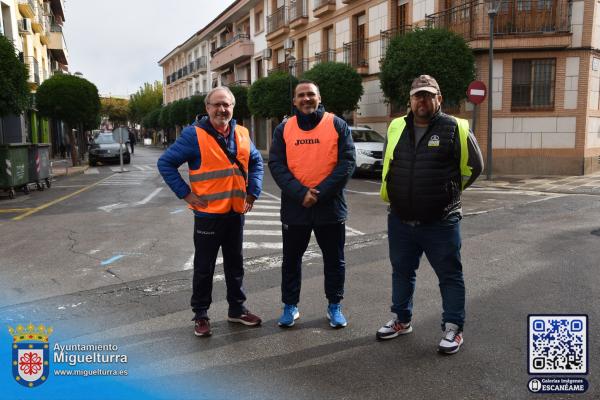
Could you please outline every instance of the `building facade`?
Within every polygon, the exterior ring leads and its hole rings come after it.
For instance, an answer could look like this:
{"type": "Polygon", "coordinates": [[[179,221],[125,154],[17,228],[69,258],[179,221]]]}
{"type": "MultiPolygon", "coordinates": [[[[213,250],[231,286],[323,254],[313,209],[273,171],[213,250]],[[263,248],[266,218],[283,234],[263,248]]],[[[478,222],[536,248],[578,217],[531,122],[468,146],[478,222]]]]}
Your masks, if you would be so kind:
{"type": "MultiPolygon", "coordinates": [[[[206,84],[200,92],[216,85],[244,79],[249,71],[250,82],[266,73],[285,69],[298,76],[318,62],[335,61],[351,64],[362,75],[364,92],[356,112],[346,117],[354,124],[366,124],[384,134],[390,121],[401,114],[386,103],[379,83],[379,66],[391,38],[419,27],[437,27],[449,29],[463,36],[475,53],[477,79],[488,83],[490,34],[489,29],[489,2],[456,0],[247,0],[236,2],[197,34],[161,60],[164,72],[166,103],[190,94],[195,87],[194,76],[180,83],[179,70],[189,64],[190,42],[206,44],[207,66],[205,76],[206,84]],[[253,43],[253,50],[243,45],[245,39],[253,43]]],[[[600,2],[593,0],[503,0],[496,16],[494,33],[493,86],[487,99],[476,109],[477,121],[475,133],[485,154],[487,146],[487,102],[491,98],[493,107],[492,140],[494,173],[513,174],[586,174],[600,169],[600,2]]],[[[263,150],[268,150],[271,124],[252,122],[255,139],[263,150]]],[[[466,102],[451,108],[453,113],[471,119],[474,107],[466,102]]]]}
{"type": "Polygon", "coordinates": [[[68,53],[62,29],[65,18],[63,0],[0,0],[0,33],[12,41],[29,73],[28,81],[34,100],[33,109],[21,115],[10,115],[2,118],[0,143],[51,143],[54,151],[58,151],[64,136],[62,121],[52,121],[38,116],[35,107],[35,93],[40,84],[55,73],[68,72],[68,53]]]}

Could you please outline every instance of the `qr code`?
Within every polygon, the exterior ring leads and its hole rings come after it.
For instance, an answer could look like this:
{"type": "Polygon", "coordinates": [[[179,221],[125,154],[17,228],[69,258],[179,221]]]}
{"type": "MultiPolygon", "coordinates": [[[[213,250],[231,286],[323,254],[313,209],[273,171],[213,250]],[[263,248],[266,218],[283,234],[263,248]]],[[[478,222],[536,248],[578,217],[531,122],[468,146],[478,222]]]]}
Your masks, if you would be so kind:
{"type": "Polygon", "coordinates": [[[587,315],[529,315],[528,326],[529,337],[528,346],[529,374],[587,374],[587,315]]]}

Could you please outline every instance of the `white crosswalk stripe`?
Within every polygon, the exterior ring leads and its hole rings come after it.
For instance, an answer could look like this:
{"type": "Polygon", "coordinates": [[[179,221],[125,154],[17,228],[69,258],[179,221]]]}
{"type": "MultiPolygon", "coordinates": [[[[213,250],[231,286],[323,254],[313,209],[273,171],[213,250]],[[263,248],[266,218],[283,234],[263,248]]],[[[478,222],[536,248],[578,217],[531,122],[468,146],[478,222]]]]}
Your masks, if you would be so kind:
{"type": "MultiPolygon", "coordinates": [[[[137,167],[145,167],[139,170],[129,170],[129,172],[122,174],[117,173],[107,179],[99,184],[99,186],[132,186],[141,185],[143,180],[146,179],[152,178],[157,175],[158,175],[158,171],[151,169],[151,166],[143,166],[134,166],[137,167]]],[[[115,172],[120,172],[120,167],[110,167],[115,172]]]]}

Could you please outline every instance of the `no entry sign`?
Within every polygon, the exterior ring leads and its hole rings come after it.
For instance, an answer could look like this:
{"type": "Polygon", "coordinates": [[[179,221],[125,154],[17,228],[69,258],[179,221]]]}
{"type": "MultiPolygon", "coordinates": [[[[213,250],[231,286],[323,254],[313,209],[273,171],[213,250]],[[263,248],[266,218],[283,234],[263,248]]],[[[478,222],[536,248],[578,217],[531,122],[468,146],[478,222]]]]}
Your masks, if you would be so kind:
{"type": "Polygon", "coordinates": [[[470,102],[474,104],[479,104],[484,101],[486,97],[487,91],[486,87],[484,83],[480,81],[474,81],[469,84],[467,91],[467,97],[470,102]]]}

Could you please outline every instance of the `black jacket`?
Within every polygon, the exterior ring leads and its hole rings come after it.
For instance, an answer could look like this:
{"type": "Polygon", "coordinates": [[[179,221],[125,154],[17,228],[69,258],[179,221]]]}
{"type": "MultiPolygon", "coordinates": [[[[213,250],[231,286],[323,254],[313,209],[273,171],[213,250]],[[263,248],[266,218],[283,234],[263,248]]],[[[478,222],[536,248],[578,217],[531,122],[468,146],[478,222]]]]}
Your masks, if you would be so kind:
{"type": "MultiPolygon", "coordinates": [[[[268,164],[274,179],[281,190],[281,222],[290,225],[320,225],[341,222],[347,218],[347,207],[343,190],[355,167],[355,150],[351,133],[345,121],[336,116],[334,120],[334,126],[339,136],[338,145],[338,161],[331,174],[315,187],[319,192],[317,204],[309,208],[302,207],[303,198],[309,189],[297,180],[288,168],[286,156],[286,144],[283,137],[284,127],[287,121],[286,119],[274,129],[268,164]]],[[[307,115],[295,110],[299,126],[302,130],[307,131],[314,129],[320,121],[325,111],[321,104],[314,113],[307,115]]]]}
{"type": "MultiPolygon", "coordinates": [[[[433,117],[426,132],[416,145],[412,112],[406,118],[406,126],[394,151],[393,159],[386,177],[388,195],[390,200],[390,211],[404,220],[411,221],[431,222],[443,219],[453,213],[461,211],[461,184],[462,178],[460,168],[460,143],[458,127],[455,119],[439,110],[433,117]]],[[[478,176],[482,168],[481,154],[473,135],[469,140],[474,142],[467,147],[475,154],[469,158],[470,166],[474,166],[469,184],[478,176]]]]}

